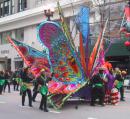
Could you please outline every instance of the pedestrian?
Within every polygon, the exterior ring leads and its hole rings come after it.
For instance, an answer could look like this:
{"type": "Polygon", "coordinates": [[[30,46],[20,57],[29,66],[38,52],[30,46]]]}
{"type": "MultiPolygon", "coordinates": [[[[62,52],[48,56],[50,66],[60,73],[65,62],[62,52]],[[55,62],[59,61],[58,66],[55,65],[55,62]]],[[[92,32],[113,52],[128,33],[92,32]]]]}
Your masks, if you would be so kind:
{"type": "Polygon", "coordinates": [[[116,77],[115,75],[116,83],[116,87],[118,90],[120,94],[120,101],[125,101],[124,98],[124,78],[122,76],[120,69],[116,69],[116,77]]]}
{"type": "Polygon", "coordinates": [[[2,95],[2,93],[5,81],[3,74],[2,70],[1,72],[0,70],[0,95],[2,95]]]}
{"type": "Polygon", "coordinates": [[[20,70],[16,69],[15,73],[14,71],[12,78],[13,76],[13,83],[14,91],[19,91],[19,86],[21,79],[20,74],[20,70]]]}
{"type": "Polygon", "coordinates": [[[9,71],[5,71],[4,74],[5,83],[4,88],[4,93],[6,89],[6,86],[8,86],[8,93],[10,93],[10,81],[11,83],[10,79],[11,75],[10,77],[9,71]]]}
{"type": "Polygon", "coordinates": [[[22,82],[21,90],[19,91],[21,91],[22,99],[22,106],[26,105],[25,104],[25,102],[26,92],[28,94],[29,104],[30,107],[32,107],[32,95],[31,90],[32,82],[31,84],[32,80],[28,75],[29,68],[27,67],[28,68],[24,68],[22,72],[21,70],[21,75],[20,73],[22,82]]]}
{"type": "Polygon", "coordinates": [[[107,70],[103,67],[100,67],[99,70],[99,72],[93,76],[90,82],[91,88],[92,88],[91,95],[91,106],[95,106],[96,101],[95,103],[96,99],[99,99],[99,104],[103,106],[104,106],[104,102],[105,92],[105,85],[106,81],[104,71],[107,70]]]}
{"type": "Polygon", "coordinates": [[[37,95],[39,92],[38,88],[38,84],[37,77],[34,81],[33,79],[33,87],[34,85],[33,92],[32,101],[35,102],[37,100],[35,100],[37,95]]]}
{"type": "Polygon", "coordinates": [[[105,104],[111,104],[116,105],[118,102],[118,90],[114,88],[116,87],[114,85],[115,79],[113,69],[112,68],[108,70],[107,77],[108,80],[106,84],[105,98],[104,102],[105,100],[105,104]]]}
{"type": "Polygon", "coordinates": [[[43,68],[41,74],[37,79],[38,85],[40,86],[39,91],[40,92],[42,97],[41,100],[39,108],[41,110],[45,110],[44,111],[44,112],[48,112],[47,105],[47,99],[48,89],[47,85],[48,81],[52,80],[52,78],[54,74],[53,72],[51,75],[51,77],[48,77],[46,74],[45,70],[43,68]],[[44,109],[43,109],[43,105],[44,105],[44,109]]]}

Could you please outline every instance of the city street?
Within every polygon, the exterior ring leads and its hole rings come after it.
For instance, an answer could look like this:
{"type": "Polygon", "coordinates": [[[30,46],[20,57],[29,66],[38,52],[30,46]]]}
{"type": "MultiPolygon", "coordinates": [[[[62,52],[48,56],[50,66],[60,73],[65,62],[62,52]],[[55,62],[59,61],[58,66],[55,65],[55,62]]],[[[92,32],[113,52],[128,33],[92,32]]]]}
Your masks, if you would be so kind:
{"type": "MultiPolygon", "coordinates": [[[[39,110],[38,107],[39,107],[39,103],[40,95],[36,98],[37,102],[33,103],[33,108],[29,108],[28,106],[22,107],[21,104],[21,98],[19,94],[19,92],[16,92],[12,91],[11,93],[7,93],[7,92],[2,95],[0,95],[0,119],[129,119],[130,117],[130,91],[127,91],[125,95],[126,99],[125,97],[126,101],[125,102],[121,102],[116,106],[108,105],[104,107],[98,106],[92,107],[87,104],[83,103],[78,105],[78,109],[75,109],[75,104],[73,103],[69,104],[71,103],[65,105],[62,110],[58,111],[54,110],[49,108],[50,112],[47,113],[39,110]]],[[[26,106],[28,103],[29,102],[26,102],[26,106]]]]}

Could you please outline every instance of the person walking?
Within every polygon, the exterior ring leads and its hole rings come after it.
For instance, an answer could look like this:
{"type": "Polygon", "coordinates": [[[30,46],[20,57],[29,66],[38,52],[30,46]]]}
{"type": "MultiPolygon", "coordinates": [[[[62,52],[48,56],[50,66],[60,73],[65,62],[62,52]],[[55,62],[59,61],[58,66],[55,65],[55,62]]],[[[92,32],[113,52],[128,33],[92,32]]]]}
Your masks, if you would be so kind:
{"type": "Polygon", "coordinates": [[[38,78],[37,76],[37,82],[39,86],[39,91],[42,97],[41,100],[39,108],[40,110],[44,110],[44,112],[48,112],[47,105],[47,98],[48,90],[47,83],[52,80],[54,73],[52,73],[50,77],[46,75],[46,73],[44,69],[42,69],[41,74],[38,78]],[[44,109],[43,107],[44,105],[44,109]]]}
{"type": "Polygon", "coordinates": [[[28,68],[24,68],[22,72],[21,70],[21,75],[20,73],[22,82],[21,90],[19,91],[21,91],[22,99],[22,106],[26,105],[25,104],[25,102],[26,92],[28,94],[29,104],[30,107],[32,107],[32,99],[31,86],[32,84],[31,83],[32,79],[28,76],[28,72],[29,68],[27,67],[28,68]]]}
{"type": "Polygon", "coordinates": [[[116,87],[118,90],[120,94],[120,101],[125,101],[124,98],[124,84],[123,86],[124,82],[124,79],[120,70],[119,68],[117,71],[116,69],[116,74],[115,78],[117,83],[116,82],[116,87]]]}
{"type": "Polygon", "coordinates": [[[5,81],[3,74],[2,70],[1,72],[0,70],[0,95],[2,95],[2,93],[5,81]]]}
{"type": "Polygon", "coordinates": [[[106,84],[105,98],[104,102],[105,100],[105,104],[110,104],[117,105],[118,101],[118,91],[115,87],[114,83],[115,81],[114,72],[112,68],[108,70],[107,77],[108,80],[106,84]]]}
{"type": "Polygon", "coordinates": [[[12,77],[13,79],[13,83],[14,91],[19,91],[19,85],[21,80],[20,75],[20,70],[16,69],[17,70],[13,73],[12,77]]]}
{"type": "Polygon", "coordinates": [[[8,71],[5,71],[4,76],[5,82],[4,89],[4,93],[6,89],[6,86],[8,86],[8,93],[10,93],[10,81],[11,83],[10,79],[10,75],[8,71]]]}
{"type": "Polygon", "coordinates": [[[41,70],[41,74],[38,78],[37,76],[37,80],[39,87],[39,91],[42,97],[40,103],[39,109],[42,110],[44,110],[44,112],[48,112],[47,105],[47,97],[48,91],[47,82],[47,78],[45,72],[45,70],[43,69],[41,70]],[[44,109],[43,107],[44,105],[44,109]]]}
{"type": "Polygon", "coordinates": [[[34,85],[33,92],[32,101],[35,102],[37,100],[35,100],[37,95],[39,92],[38,88],[38,84],[37,77],[34,81],[33,79],[33,87],[34,85]]]}

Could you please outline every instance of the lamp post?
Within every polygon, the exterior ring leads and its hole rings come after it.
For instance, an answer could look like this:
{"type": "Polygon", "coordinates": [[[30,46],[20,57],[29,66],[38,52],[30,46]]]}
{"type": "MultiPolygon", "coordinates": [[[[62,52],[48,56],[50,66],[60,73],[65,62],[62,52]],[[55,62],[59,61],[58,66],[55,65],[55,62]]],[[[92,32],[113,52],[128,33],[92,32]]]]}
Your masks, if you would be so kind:
{"type": "Polygon", "coordinates": [[[5,54],[5,58],[4,56],[5,62],[5,70],[9,69],[8,68],[8,54],[5,54]]]}
{"type": "Polygon", "coordinates": [[[51,9],[47,9],[43,11],[45,12],[44,13],[47,18],[48,21],[50,21],[50,17],[53,17],[54,12],[55,11],[51,9]]]}

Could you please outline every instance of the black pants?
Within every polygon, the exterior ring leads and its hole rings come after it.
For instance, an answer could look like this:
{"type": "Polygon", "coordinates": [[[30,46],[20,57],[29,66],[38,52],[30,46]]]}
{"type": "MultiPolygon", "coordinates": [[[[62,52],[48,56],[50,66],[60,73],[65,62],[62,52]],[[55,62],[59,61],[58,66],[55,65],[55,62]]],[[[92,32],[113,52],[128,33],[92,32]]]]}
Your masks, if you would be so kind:
{"type": "Polygon", "coordinates": [[[4,91],[5,93],[6,87],[8,84],[8,92],[10,92],[10,84],[7,80],[4,85],[4,91]]]}
{"type": "Polygon", "coordinates": [[[17,82],[13,82],[14,90],[15,92],[17,90],[18,92],[19,88],[19,84],[17,82]]]}
{"type": "Polygon", "coordinates": [[[124,100],[124,87],[123,86],[118,89],[120,93],[120,100],[124,100]]]}
{"type": "Polygon", "coordinates": [[[99,88],[95,88],[97,87],[93,88],[92,87],[91,98],[91,105],[94,105],[97,98],[98,100],[99,98],[99,104],[101,104],[101,106],[104,102],[105,93],[105,89],[101,87],[99,88]]]}
{"type": "Polygon", "coordinates": [[[0,94],[2,94],[3,89],[3,85],[0,85],[0,94]]]}
{"type": "Polygon", "coordinates": [[[32,106],[32,96],[31,91],[32,90],[28,89],[22,93],[22,105],[23,107],[25,102],[26,92],[28,94],[29,106],[32,106]]]}
{"type": "Polygon", "coordinates": [[[35,99],[38,93],[39,93],[38,89],[38,85],[35,85],[33,91],[33,97],[32,98],[34,102],[35,100],[35,99]]]}
{"type": "Polygon", "coordinates": [[[44,106],[44,110],[48,109],[47,108],[47,96],[46,95],[42,95],[41,102],[40,103],[40,107],[38,108],[43,108],[43,104],[44,106]]]}
{"type": "Polygon", "coordinates": [[[33,95],[32,97],[33,101],[35,101],[36,97],[39,92],[40,91],[35,91],[34,90],[33,95]]]}

